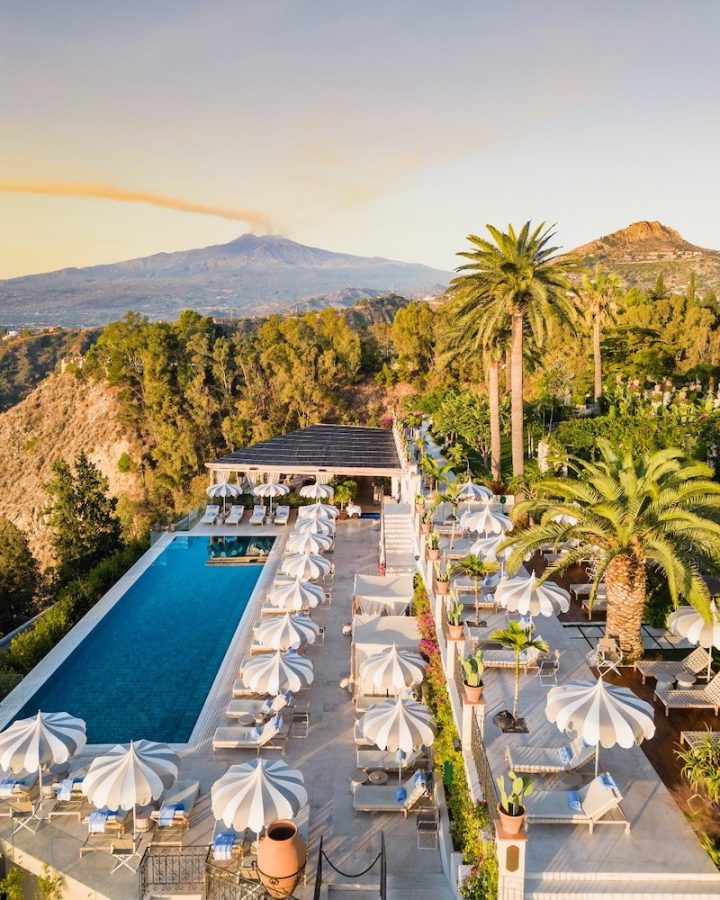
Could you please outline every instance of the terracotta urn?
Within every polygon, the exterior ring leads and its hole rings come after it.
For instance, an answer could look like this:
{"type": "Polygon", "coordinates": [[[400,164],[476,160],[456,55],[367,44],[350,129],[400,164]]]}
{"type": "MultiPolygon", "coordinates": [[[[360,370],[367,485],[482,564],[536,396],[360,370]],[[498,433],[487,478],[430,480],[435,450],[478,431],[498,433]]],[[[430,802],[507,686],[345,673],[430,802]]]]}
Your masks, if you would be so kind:
{"type": "Polygon", "coordinates": [[[464,624],[456,625],[448,623],[449,636],[451,640],[462,640],[464,635],[464,624]]]}
{"type": "Polygon", "coordinates": [[[290,820],[276,820],[267,827],[266,834],[259,840],[257,855],[257,868],[260,879],[268,894],[274,898],[287,898],[291,896],[300,879],[306,862],[306,847],[298,832],[296,824],[290,820]]]}
{"type": "Polygon", "coordinates": [[[436,589],[438,594],[443,595],[447,595],[449,591],[449,582],[439,581],[436,580],[436,589]]]}
{"type": "Polygon", "coordinates": [[[505,812],[498,803],[498,812],[503,830],[508,835],[515,835],[519,834],[522,828],[525,812],[524,806],[520,815],[513,816],[505,812]]]}

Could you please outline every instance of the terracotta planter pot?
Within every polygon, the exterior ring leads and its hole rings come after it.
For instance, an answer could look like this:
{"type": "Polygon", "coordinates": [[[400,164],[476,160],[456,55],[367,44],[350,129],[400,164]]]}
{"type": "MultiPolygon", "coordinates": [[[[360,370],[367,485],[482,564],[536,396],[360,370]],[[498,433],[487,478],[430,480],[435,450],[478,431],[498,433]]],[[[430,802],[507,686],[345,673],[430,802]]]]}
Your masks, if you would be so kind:
{"type": "Polygon", "coordinates": [[[447,595],[449,591],[449,582],[436,581],[436,589],[438,594],[443,595],[447,595]]]}
{"type": "Polygon", "coordinates": [[[426,535],[431,533],[432,527],[432,523],[423,523],[421,522],[420,526],[420,530],[421,534],[426,535]]]}
{"type": "Polygon", "coordinates": [[[270,896],[274,898],[286,898],[291,896],[298,883],[306,862],[306,849],[303,841],[298,833],[296,824],[290,820],[278,820],[268,825],[265,836],[258,842],[257,867],[261,882],[270,896]]]}
{"type": "Polygon", "coordinates": [[[417,503],[416,501],[415,508],[415,512],[419,514],[421,514],[424,510],[424,503],[417,503]]]}
{"type": "Polygon", "coordinates": [[[339,511],[337,518],[337,520],[345,520],[349,517],[345,509],[339,511]]]}
{"type": "Polygon", "coordinates": [[[512,816],[503,811],[500,805],[498,804],[498,811],[502,827],[506,834],[511,835],[516,835],[520,833],[523,823],[526,809],[522,808],[522,813],[516,816],[512,816]]]}
{"type": "Polygon", "coordinates": [[[440,552],[439,548],[437,549],[427,548],[427,556],[429,560],[434,561],[439,559],[440,552]]]}
{"type": "Polygon", "coordinates": [[[449,624],[448,626],[450,639],[455,640],[462,640],[464,633],[464,625],[457,625],[449,624]]]}
{"type": "Polygon", "coordinates": [[[482,683],[477,686],[471,686],[464,682],[463,681],[464,690],[466,698],[469,703],[478,703],[481,699],[484,685],[482,683]]]}

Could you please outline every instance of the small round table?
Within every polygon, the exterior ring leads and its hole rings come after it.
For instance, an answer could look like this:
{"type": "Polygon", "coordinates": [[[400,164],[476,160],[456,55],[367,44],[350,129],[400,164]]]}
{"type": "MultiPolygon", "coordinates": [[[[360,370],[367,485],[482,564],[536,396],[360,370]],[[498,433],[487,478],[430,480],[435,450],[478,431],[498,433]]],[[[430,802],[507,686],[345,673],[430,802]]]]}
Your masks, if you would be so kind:
{"type": "Polygon", "coordinates": [[[234,717],[234,720],[237,725],[244,726],[251,726],[256,724],[256,717],[250,712],[241,712],[238,716],[234,717]]]}
{"type": "Polygon", "coordinates": [[[688,689],[693,687],[697,680],[697,678],[695,674],[689,670],[685,670],[678,673],[676,677],[676,681],[678,689],[688,689]]]}
{"type": "Polygon", "coordinates": [[[675,674],[668,672],[657,672],[656,679],[657,686],[666,689],[672,688],[676,678],[675,674]]]}
{"type": "Polygon", "coordinates": [[[368,776],[368,780],[371,784],[376,785],[383,785],[387,783],[388,779],[388,773],[384,771],[380,770],[375,770],[370,772],[368,776]]]}

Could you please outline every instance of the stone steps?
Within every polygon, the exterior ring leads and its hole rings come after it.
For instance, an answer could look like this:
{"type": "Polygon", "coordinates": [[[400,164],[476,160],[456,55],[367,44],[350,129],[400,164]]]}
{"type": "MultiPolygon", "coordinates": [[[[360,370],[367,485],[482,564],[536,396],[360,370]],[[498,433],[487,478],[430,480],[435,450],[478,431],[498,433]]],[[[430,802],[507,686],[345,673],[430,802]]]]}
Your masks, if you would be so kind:
{"type": "Polygon", "coordinates": [[[405,876],[388,876],[387,887],[387,900],[456,900],[448,881],[443,874],[427,874],[421,877],[409,875],[405,876]]]}
{"type": "Polygon", "coordinates": [[[706,880],[629,880],[600,878],[596,880],[582,879],[575,880],[565,879],[526,878],[524,900],[652,900],[657,897],[663,900],[711,900],[720,896],[720,875],[716,881],[706,880]]]}

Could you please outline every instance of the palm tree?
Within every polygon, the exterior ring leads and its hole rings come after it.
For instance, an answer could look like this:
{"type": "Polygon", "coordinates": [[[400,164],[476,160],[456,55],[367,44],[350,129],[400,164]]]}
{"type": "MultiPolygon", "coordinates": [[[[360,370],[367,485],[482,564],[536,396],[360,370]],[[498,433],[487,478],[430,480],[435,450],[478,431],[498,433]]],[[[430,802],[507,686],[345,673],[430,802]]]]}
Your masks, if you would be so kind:
{"type": "Polygon", "coordinates": [[[491,639],[499,642],[505,647],[513,651],[515,655],[515,680],[513,706],[513,717],[516,721],[518,717],[521,655],[529,649],[536,649],[542,652],[547,652],[549,648],[546,642],[540,638],[532,638],[528,632],[515,620],[509,620],[505,628],[494,631],[491,635],[491,639]]]}
{"type": "Polygon", "coordinates": [[[594,365],[594,399],[597,406],[602,394],[601,329],[605,320],[614,318],[616,301],[622,286],[622,279],[614,273],[604,274],[596,267],[593,277],[583,276],[579,293],[581,298],[587,306],[586,311],[592,324],[592,342],[594,365]]]}
{"type": "Polygon", "coordinates": [[[552,316],[569,323],[573,321],[575,305],[569,291],[568,274],[576,268],[575,262],[568,257],[559,258],[556,254],[558,248],[548,245],[555,234],[542,223],[531,232],[530,222],[526,222],[518,234],[510,224],[506,233],[490,225],[486,226],[493,242],[472,234],[467,239],[476,249],[458,253],[471,261],[457,268],[462,274],[451,282],[469,296],[474,296],[483,322],[481,330],[486,335],[497,333],[510,322],[511,336],[512,461],[514,475],[521,476],[524,471],[523,404],[523,331],[527,319],[537,343],[542,343],[547,323],[552,316]]]}
{"type": "Polygon", "coordinates": [[[464,559],[458,562],[452,567],[451,574],[464,574],[473,579],[474,594],[475,600],[475,623],[476,625],[480,622],[479,611],[479,593],[480,579],[485,577],[489,570],[486,562],[481,559],[477,554],[470,554],[464,559]]]}
{"type": "Polygon", "coordinates": [[[430,490],[434,491],[441,481],[447,480],[446,476],[453,471],[453,462],[442,462],[434,457],[425,455],[421,462],[422,469],[425,474],[431,481],[430,490]]]}
{"type": "Polygon", "coordinates": [[[509,537],[500,547],[513,547],[508,562],[509,571],[516,571],[525,556],[548,542],[557,545],[571,540],[575,547],[544,572],[543,579],[589,558],[594,562],[590,604],[594,600],[600,581],[605,580],[608,601],[607,634],[618,638],[624,656],[631,661],[642,656],[641,626],[646,595],[647,566],[655,567],[665,578],[674,604],[682,599],[710,618],[710,594],[700,571],[720,568],[720,485],[711,479],[711,469],[703,463],[686,459],[679,449],[667,449],[639,456],[614,450],[607,440],[599,440],[600,459],[596,462],[570,460],[577,477],[553,477],[536,484],[537,498],[517,504],[515,515],[532,514],[537,523],[509,537]]]}

